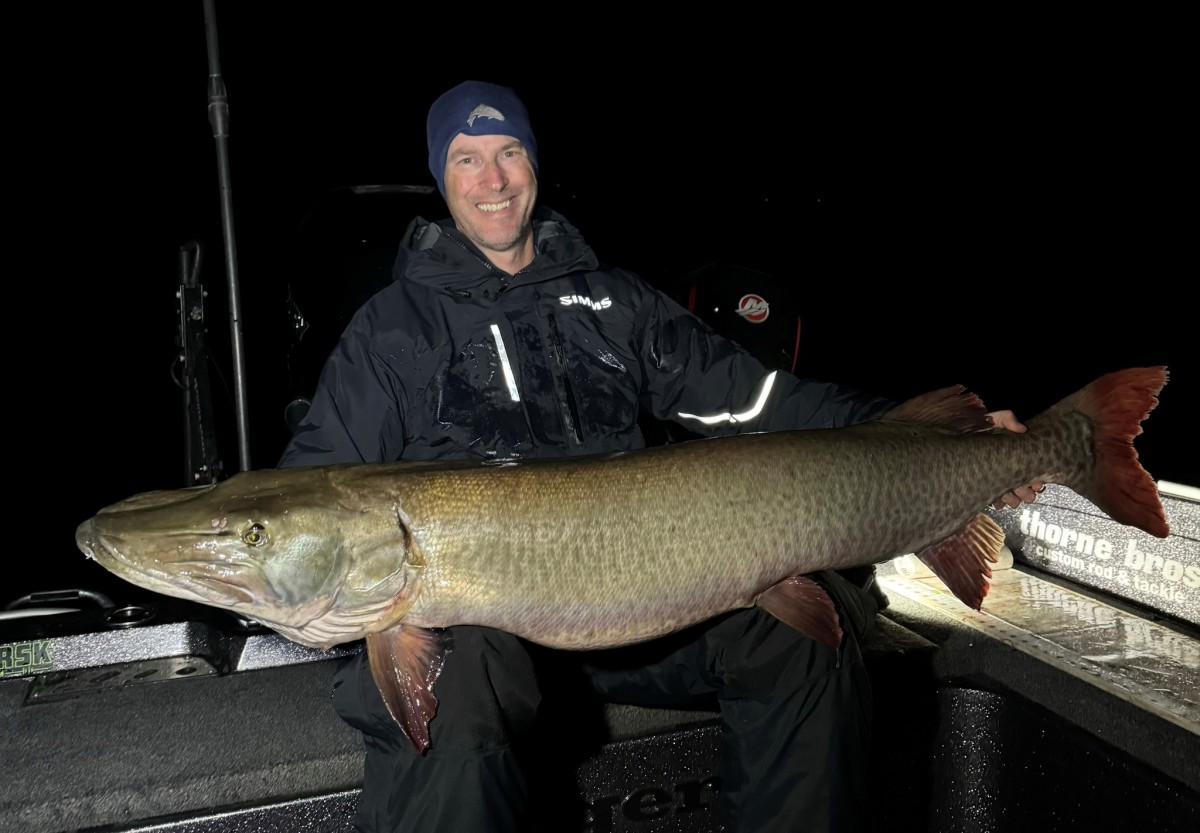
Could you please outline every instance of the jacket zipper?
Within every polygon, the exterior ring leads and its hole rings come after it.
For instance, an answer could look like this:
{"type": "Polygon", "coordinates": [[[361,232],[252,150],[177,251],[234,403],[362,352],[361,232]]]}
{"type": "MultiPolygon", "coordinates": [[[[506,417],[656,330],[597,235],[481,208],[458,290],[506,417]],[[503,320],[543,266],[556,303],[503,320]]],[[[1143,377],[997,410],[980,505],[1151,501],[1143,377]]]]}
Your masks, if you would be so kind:
{"type": "Polygon", "coordinates": [[[560,409],[564,417],[564,426],[571,440],[577,445],[583,445],[583,434],[577,406],[568,380],[565,351],[562,339],[553,313],[548,313],[547,318],[550,337],[550,351],[552,359],[559,369],[556,379],[560,409]]]}
{"type": "MultiPolygon", "coordinates": [[[[564,426],[570,440],[576,445],[583,445],[583,434],[577,406],[568,381],[565,352],[561,336],[552,313],[547,315],[550,334],[550,350],[552,358],[559,368],[557,380],[559,406],[564,418],[564,426]]],[[[497,347],[511,400],[520,401],[519,394],[498,326],[493,324],[491,330],[497,347]]],[[[510,288],[512,281],[501,279],[497,294],[497,298],[510,288]]],[[[471,254],[470,249],[452,235],[450,235],[464,250],[471,254]]],[[[490,270],[496,271],[494,265],[484,259],[483,264],[490,270]]],[[[531,272],[533,270],[521,270],[514,277],[531,272]]],[[[582,253],[576,260],[582,259],[582,253]]]]}

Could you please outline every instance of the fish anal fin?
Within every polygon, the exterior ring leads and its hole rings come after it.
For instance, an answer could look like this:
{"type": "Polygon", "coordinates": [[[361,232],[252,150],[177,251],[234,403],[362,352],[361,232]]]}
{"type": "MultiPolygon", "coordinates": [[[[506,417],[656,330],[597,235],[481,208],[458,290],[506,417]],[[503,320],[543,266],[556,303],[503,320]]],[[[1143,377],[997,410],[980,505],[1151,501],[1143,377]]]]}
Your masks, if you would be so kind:
{"type": "Polygon", "coordinates": [[[372,675],[390,714],[414,745],[418,753],[423,754],[430,745],[429,724],[437,711],[437,699],[433,692],[433,687],[443,668],[447,655],[452,648],[448,633],[438,630],[397,625],[381,632],[369,634],[366,638],[366,648],[372,675]]]}
{"type": "Polygon", "coordinates": [[[960,433],[967,433],[991,429],[993,424],[980,397],[959,384],[923,393],[905,401],[884,415],[882,419],[889,422],[905,422],[935,425],[960,433]]]}
{"type": "Polygon", "coordinates": [[[981,513],[974,517],[956,533],[917,553],[917,557],[926,564],[959,600],[975,610],[980,610],[989,588],[988,579],[993,575],[989,564],[998,562],[1005,541],[1004,532],[990,516],[981,513]]]}
{"type": "Polygon", "coordinates": [[[827,591],[816,581],[805,576],[789,576],[766,590],[756,599],[756,605],[786,624],[814,639],[836,650],[840,646],[843,635],[836,608],[827,591]]]}

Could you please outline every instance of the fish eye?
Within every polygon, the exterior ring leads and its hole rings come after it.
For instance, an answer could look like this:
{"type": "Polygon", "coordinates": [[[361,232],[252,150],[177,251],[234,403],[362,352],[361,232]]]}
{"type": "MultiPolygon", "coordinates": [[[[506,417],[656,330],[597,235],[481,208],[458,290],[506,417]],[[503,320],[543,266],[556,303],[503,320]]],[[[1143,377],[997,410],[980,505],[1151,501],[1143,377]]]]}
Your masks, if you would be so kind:
{"type": "Polygon", "coordinates": [[[257,547],[264,545],[269,542],[269,536],[265,527],[261,524],[256,522],[251,524],[243,531],[242,538],[243,542],[248,546],[257,547]]]}

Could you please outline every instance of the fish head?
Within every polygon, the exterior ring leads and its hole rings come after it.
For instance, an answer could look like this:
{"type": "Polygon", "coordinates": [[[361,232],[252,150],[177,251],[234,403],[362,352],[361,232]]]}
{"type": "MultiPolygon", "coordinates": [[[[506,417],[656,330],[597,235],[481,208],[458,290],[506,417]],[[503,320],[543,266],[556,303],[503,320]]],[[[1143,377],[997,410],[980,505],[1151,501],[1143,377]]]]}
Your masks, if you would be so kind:
{"type": "Polygon", "coordinates": [[[410,563],[411,540],[388,504],[365,505],[342,491],[328,469],[279,469],[242,472],[216,484],[142,493],[106,507],[76,528],[76,544],[82,552],[124,580],[151,591],[234,611],[266,624],[300,643],[324,648],[390,625],[404,614],[420,573],[419,565],[410,563]]]}

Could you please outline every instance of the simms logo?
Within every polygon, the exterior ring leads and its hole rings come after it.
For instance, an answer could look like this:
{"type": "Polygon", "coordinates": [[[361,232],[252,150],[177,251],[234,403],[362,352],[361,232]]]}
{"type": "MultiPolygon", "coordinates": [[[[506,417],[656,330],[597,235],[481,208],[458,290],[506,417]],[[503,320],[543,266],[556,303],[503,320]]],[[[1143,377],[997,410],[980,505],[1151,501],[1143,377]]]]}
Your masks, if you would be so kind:
{"type": "Polygon", "coordinates": [[[747,321],[755,324],[764,322],[769,317],[769,303],[759,295],[750,293],[745,295],[739,300],[736,312],[747,321]]]}
{"type": "Polygon", "coordinates": [[[612,304],[611,298],[605,297],[597,301],[593,301],[590,297],[577,295],[559,296],[560,304],[564,306],[579,305],[587,306],[593,310],[598,310],[610,308],[612,304]]]}

